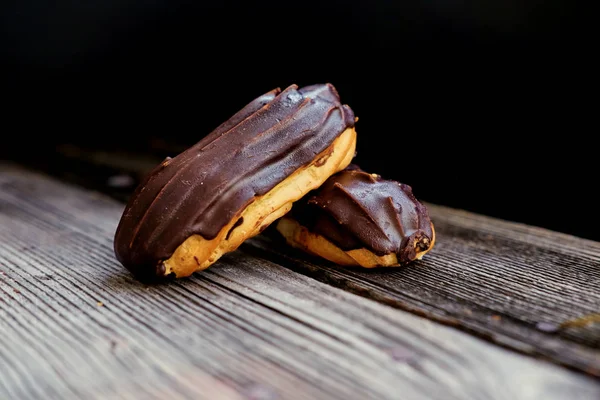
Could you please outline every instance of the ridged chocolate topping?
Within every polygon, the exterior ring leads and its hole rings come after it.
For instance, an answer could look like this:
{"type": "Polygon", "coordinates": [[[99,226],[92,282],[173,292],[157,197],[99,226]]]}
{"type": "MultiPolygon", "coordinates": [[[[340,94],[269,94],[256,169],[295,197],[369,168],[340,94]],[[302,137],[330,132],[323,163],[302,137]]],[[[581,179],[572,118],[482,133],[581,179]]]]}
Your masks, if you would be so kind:
{"type": "Polygon", "coordinates": [[[368,174],[355,165],[351,165],[347,168],[330,177],[322,186],[295,203],[292,209],[292,216],[310,231],[324,237],[345,251],[354,249],[365,248],[380,256],[386,254],[395,253],[402,264],[414,260],[417,252],[427,249],[433,238],[431,223],[426,207],[416,199],[410,186],[397,182],[383,179],[379,176],[368,174]]]}
{"type": "Polygon", "coordinates": [[[338,94],[331,84],[308,86],[300,89],[294,84],[283,91],[276,89],[257,98],[193,146],[171,159],[166,160],[155,168],[136,189],[124,211],[115,235],[114,246],[117,259],[136,275],[160,274],[156,267],[161,261],[169,258],[180,244],[193,234],[198,234],[208,240],[214,239],[226,224],[237,218],[254,197],[264,195],[298,169],[309,164],[347,128],[354,126],[354,114],[348,106],[341,104],[338,94]]]}

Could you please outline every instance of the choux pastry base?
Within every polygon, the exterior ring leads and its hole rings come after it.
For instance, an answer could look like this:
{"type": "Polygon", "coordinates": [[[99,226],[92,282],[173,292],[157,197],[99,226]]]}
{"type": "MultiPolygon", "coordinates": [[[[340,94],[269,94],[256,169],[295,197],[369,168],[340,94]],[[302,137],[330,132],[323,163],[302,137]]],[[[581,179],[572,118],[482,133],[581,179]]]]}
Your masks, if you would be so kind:
{"type": "Polygon", "coordinates": [[[332,175],[349,165],[355,154],[356,140],[356,133],[354,128],[348,128],[324,151],[317,156],[311,164],[297,170],[263,196],[256,197],[246,206],[238,217],[232,219],[219,233],[213,240],[207,240],[196,234],[188,237],[175,251],[170,258],[163,262],[165,276],[186,277],[197,271],[204,270],[214,263],[224,254],[238,248],[243,241],[258,234],[273,222],[290,211],[292,204],[310,191],[318,187],[332,175]]]}
{"type": "MultiPolygon", "coordinates": [[[[291,246],[302,250],[306,252],[323,258],[342,266],[358,266],[366,268],[383,267],[393,267],[402,265],[398,262],[397,255],[393,253],[380,256],[377,255],[365,248],[344,251],[336,245],[322,236],[311,232],[305,227],[300,225],[296,220],[288,217],[283,217],[278,222],[276,228],[291,246]]],[[[432,223],[433,239],[431,240],[416,241],[415,244],[416,255],[415,259],[420,259],[433,248],[435,240],[435,231],[432,223]]]]}

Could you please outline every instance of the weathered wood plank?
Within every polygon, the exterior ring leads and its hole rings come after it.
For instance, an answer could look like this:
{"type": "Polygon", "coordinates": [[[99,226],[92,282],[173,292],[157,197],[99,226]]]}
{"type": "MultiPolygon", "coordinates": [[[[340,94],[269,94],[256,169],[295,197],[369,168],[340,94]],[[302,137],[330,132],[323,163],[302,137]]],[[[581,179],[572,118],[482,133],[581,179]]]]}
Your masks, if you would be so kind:
{"type": "MultiPolygon", "coordinates": [[[[546,358],[597,376],[600,375],[598,349],[600,340],[599,307],[596,294],[600,285],[598,255],[599,243],[528,226],[493,219],[429,204],[438,228],[451,239],[435,249],[443,265],[432,274],[416,272],[417,279],[424,279],[415,283],[411,275],[394,275],[395,271],[363,271],[357,276],[345,271],[330,270],[328,264],[317,261],[317,268],[306,262],[306,256],[296,252],[295,258],[300,259],[300,263],[279,258],[279,261],[297,270],[376,300],[445,322],[508,347],[546,358]],[[459,244],[447,252],[439,247],[453,242],[459,244]],[[497,282],[509,283],[509,295],[501,296],[508,291],[504,286],[499,291],[497,282]],[[491,267],[493,280],[488,282],[486,269],[491,267]],[[496,295],[495,304],[487,297],[490,290],[496,295]],[[463,289],[463,293],[454,293],[453,283],[463,289]],[[545,256],[539,258],[535,250],[541,247],[545,256]],[[556,308],[557,299],[567,307],[556,308]],[[586,289],[590,287],[591,297],[586,295],[586,289]],[[497,262],[506,264],[497,269],[497,262]],[[583,294],[583,302],[576,300],[583,294]],[[511,258],[512,253],[520,253],[511,258]],[[584,256],[583,263],[578,262],[584,256]]],[[[94,151],[75,148],[43,162],[45,169],[52,169],[52,173],[87,186],[96,188],[122,201],[127,198],[133,187],[112,187],[106,184],[111,174],[128,173],[136,180],[157,162],[133,155],[128,168],[124,168],[112,158],[97,155],[94,151]],[[64,175],[74,170],[84,171],[78,174],[64,175]],[[97,177],[91,181],[87,176],[97,177]]],[[[284,246],[283,256],[288,257],[294,253],[284,246]]],[[[269,249],[269,259],[276,259],[277,255],[269,249]]]]}
{"type": "Polygon", "coordinates": [[[499,348],[461,332],[357,296],[241,251],[229,255],[205,272],[170,284],[148,286],[135,281],[114,259],[111,239],[123,206],[99,194],[72,187],[20,169],[2,165],[0,174],[0,398],[142,398],[283,399],[392,399],[396,398],[461,399],[599,398],[600,381],[499,348]]]}
{"type": "Polygon", "coordinates": [[[342,268],[284,247],[277,233],[271,228],[264,235],[245,244],[248,251],[330,284],[395,307],[417,313],[479,335],[501,345],[551,360],[600,377],[600,274],[600,243],[529,226],[500,220],[430,204],[429,208],[436,227],[436,246],[422,261],[400,269],[376,270],[342,268]],[[582,323],[586,315],[589,323],[582,323]]]}

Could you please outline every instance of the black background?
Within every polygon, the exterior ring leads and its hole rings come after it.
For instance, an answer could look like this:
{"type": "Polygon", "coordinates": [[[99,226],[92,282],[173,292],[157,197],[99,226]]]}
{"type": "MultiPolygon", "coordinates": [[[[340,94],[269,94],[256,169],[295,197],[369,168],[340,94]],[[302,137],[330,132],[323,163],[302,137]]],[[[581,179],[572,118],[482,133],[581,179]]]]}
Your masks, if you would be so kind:
{"type": "Polygon", "coordinates": [[[4,73],[3,154],[52,153],[57,144],[70,142],[105,150],[133,149],[146,152],[146,138],[157,137],[186,146],[194,143],[252,99],[276,87],[331,82],[359,117],[357,162],[365,169],[410,184],[419,199],[544,227],[599,240],[597,203],[594,193],[597,180],[596,145],[595,69],[590,62],[596,49],[586,11],[577,9],[575,3],[564,1],[479,1],[433,0],[383,1],[219,2],[148,0],[97,0],[43,3],[23,0],[2,5],[4,73]]]}

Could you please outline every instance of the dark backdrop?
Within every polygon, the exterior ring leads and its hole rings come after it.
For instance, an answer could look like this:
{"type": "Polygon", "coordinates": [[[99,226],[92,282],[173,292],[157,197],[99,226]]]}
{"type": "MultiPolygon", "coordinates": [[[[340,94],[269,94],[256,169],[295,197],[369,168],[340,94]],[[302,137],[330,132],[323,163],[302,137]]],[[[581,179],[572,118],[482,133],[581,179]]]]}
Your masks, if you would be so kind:
{"type": "Polygon", "coordinates": [[[171,0],[92,0],[44,3],[23,0],[3,4],[4,105],[3,155],[52,153],[57,144],[69,142],[100,149],[148,151],[147,138],[154,137],[185,146],[197,141],[250,100],[275,87],[331,81],[359,118],[357,162],[365,169],[410,184],[420,199],[540,226],[598,240],[598,215],[593,188],[597,181],[596,147],[590,141],[597,133],[592,103],[595,72],[589,61],[595,47],[585,13],[569,1],[499,0],[478,1],[424,0],[210,2],[171,0]]]}

